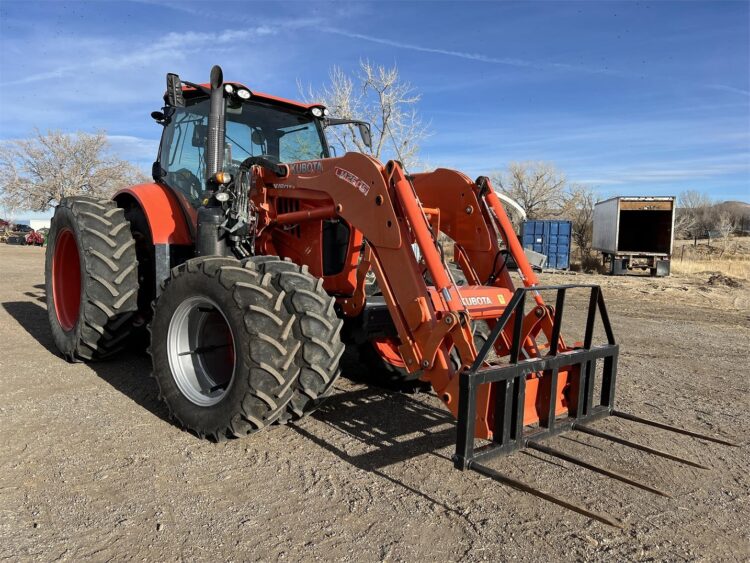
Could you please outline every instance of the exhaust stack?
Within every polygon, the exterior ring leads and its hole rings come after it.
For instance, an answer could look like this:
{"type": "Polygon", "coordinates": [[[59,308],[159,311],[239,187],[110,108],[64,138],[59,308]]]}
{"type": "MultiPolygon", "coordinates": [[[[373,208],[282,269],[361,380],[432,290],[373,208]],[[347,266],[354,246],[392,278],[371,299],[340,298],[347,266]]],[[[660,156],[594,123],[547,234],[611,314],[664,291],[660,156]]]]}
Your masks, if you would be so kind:
{"type": "MultiPolygon", "coordinates": [[[[216,65],[211,69],[210,80],[210,106],[208,120],[207,142],[205,158],[206,162],[206,190],[212,190],[216,187],[213,180],[217,172],[223,170],[224,160],[225,134],[225,110],[223,84],[223,73],[220,66],[216,65]]],[[[225,255],[229,253],[225,237],[221,237],[220,226],[224,220],[224,210],[210,197],[210,202],[198,208],[197,216],[196,256],[225,255]]]]}
{"type": "Polygon", "coordinates": [[[210,80],[211,91],[210,96],[210,109],[208,119],[207,146],[206,155],[206,183],[210,182],[216,173],[223,170],[225,134],[225,113],[223,83],[223,72],[220,66],[216,65],[211,69],[210,80]]]}

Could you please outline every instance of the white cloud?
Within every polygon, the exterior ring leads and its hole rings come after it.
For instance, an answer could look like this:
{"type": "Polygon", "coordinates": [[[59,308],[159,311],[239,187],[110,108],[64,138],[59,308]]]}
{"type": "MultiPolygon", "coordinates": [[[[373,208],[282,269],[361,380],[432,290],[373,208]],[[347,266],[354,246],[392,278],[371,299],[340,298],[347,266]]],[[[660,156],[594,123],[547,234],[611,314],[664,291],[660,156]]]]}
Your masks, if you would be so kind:
{"type": "Polygon", "coordinates": [[[5,137],[26,135],[35,125],[41,129],[84,130],[100,129],[146,136],[154,130],[153,122],[148,117],[149,112],[160,107],[165,85],[164,74],[170,70],[197,82],[206,81],[210,67],[219,61],[230,61],[224,75],[264,77],[264,85],[280,80],[278,69],[293,53],[279,50],[271,41],[264,41],[274,30],[265,21],[262,26],[226,29],[219,27],[215,33],[190,30],[179,32],[175,31],[154,37],[144,36],[134,46],[130,36],[79,36],[51,33],[41,28],[35,31],[44,39],[33,36],[3,37],[3,46],[7,53],[20,44],[24,50],[23,61],[7,58],[3,63],[0,88],[0,130],[5,137]]]}
{"type": "Polygon", "coordinates": [[[159,138],[147,138],[128,135],[108,135],[107,138],[110,146],[111,152],[120,158],[137,163],[147,163],[155,160],[158,152],[159,138]]]}
{"type": "Polygon", "coordinates": [[[87,54],[85,44],[79,46],[78,56],[72,57],[79,62],[73,64],[59,65],[53,70],[47,70],[2,83],[3,87],[24,85],[57,78],[71,77],[93,71],[104,72],[113,72],[131,68],[142,68],[167,60],[172,64],[186,59],[190,55],[197,52],[209,53],[217,49],[219,45],[235,45],[271,33],[265,25],[258,28],[243,30],[225,30],[218,34],[190,31],[181,33],[171,32],[152,42],[147,41],[142,42],[147,46],[135,49],[127,49],[121,42],[113,40],[105,47],[98,43],[87,54]]]}
{"type": "Polygon", "coordinates": [[[709,88],[733,93],[741,95],[746,97],[750,97],[750,91],[743,89],[727,85],[717,84],[708,85],[709,88]]]}
{"type": "Polygon", "coordinates": [[[540,61],[506,57],[493,57],[484,54],[430,47],[368,35],[353,32],[332,27],[320,27],[321,31],[346,37],[414,51],[443,55],[487,63],[542,70],[558,70],[597,74],[608,74],[625,75],[623,73],[600,67],[577,65],[548,61],[540,61]]]}

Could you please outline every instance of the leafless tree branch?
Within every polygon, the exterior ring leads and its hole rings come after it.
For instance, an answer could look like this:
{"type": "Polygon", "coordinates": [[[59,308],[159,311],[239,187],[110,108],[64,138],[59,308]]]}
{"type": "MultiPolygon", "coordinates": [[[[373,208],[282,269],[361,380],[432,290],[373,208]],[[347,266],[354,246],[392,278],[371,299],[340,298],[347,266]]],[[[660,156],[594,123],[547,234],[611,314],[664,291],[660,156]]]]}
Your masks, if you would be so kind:
{"type": "Polygon", "coordinates": [[[416,108],[421,98],[409,83],[402,81],[396,66],[389,68],[366,61],[360,61],[359,73],[353,77],[346,74],[340,67],[334,66],[330,73],[330,83],[317,92],[310,86],[303,95],[307,100],[323,103],[336,118],[364,120],[372,125],[372,151],[365,146],[354,126],[330,126],[326,132],[331,144],[344,152],[355,151],[370,154],[379,160],[400,159],[407,168],[412,169],[419,166],[419,151],[421,142],[429,135],[429,126],[422,121],[416,108]]]}
{"type": "Polygon", "coordinates": [[[65,197],[75,195],[90,195],[96,197],[109,197],[121,187],[145,180],[145,175],[133,165],[108,153],[107,136],[102,130],[94,134],[81,133],[67,134],[57,131],[48,131],[45,135],[36,129],[33,138],[7,141],[0,144],[0,200],[6,208],[35,211],[45,211],[65,197]]]}
{"type": "Polygon", "coordinates": [[[565,175],[548,162],[511,162],[506,171],[493,173],[491,177],[494,185],[517,202],[525,211],[529,219],[534,219],[558,217],[564,214],[570,204],[572,196],[568,187],[565,175]]]}

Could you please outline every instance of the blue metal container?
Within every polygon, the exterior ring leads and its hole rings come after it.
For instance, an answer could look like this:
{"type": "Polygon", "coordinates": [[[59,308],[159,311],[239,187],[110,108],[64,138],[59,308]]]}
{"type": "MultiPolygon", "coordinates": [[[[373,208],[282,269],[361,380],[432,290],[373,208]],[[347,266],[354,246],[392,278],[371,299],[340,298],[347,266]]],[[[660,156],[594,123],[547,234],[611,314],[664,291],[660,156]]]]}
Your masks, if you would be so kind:
{"type": "Polygon", "coordinates": [[[572,225],[571,221],[563,220],[529,220],[522,223],[521,228],[521,240],[523,247],[548,256],[547,267],[553,269],[569,269],[570,259],[572,225]]]}

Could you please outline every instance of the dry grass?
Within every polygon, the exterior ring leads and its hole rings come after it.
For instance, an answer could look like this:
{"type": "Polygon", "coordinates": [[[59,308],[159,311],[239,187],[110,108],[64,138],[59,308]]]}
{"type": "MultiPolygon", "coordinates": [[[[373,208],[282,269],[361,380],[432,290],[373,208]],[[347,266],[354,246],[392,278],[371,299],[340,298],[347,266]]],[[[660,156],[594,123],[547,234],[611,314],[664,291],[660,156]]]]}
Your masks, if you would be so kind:
{"type": "Polygon", "coordinates": [[[699,242],[696,246],[692,241],[684,240],[675,240],[675,247],[671,262],[671,271],[676,274],[685,274],[692,275],[704,272],[716,272],[742,280],[750,280],[750,237],[732,237],[727,240],[716,241],[709,245],[706,241],[699,242]]]}
{"type": "Polygon", "coordinates": [[[701,272],[719,272],[725,275],[744,280],[750,280],[750,260],[744,259],[730,259],[686,260],[673,259],[671,263],[671,271],[676,274],[697,274],[701,272]]]}

